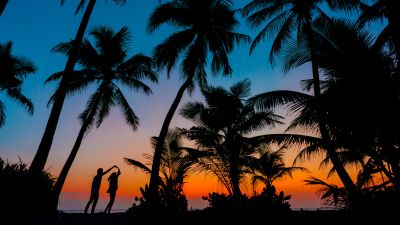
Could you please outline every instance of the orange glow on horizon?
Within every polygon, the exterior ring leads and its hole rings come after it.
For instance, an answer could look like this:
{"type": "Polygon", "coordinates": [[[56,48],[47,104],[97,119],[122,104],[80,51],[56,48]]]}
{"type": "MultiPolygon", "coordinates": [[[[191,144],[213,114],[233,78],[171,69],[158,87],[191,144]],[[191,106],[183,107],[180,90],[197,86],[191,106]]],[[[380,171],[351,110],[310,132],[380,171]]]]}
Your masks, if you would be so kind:
{"type": "MultiPolygon", "coordinates": [[[[274,184],[279,192],[284,191],[285,195],[292,195],[291,203],[293,208],[310,207],[321,204],[320,197],[315,193],[319,187],[306,185],[303,181],[311,175],[320,179],[327,180],[326,178],[329,168],[319,170],[319,158],[312,161],[306,162],[301,165],[309,169],[311,173],[299,172],[293,173],[293,178],[287,177],[278,181],[274,184]]],[[[135,169],[124,163],[119,165],[122,173],[119,179],[119,188],[117,194],[117,199],[125,201],[131,204],[135,196],[140,197],[141,195],[139,189],[149,182],[149,175],[135,169]]],[[[194,204],[201,204],[196,208],[208,206],[206,201],[199,203],[201,197],[213,192],[226,193],[225,189],[218,181],[215,177],[202,173],[197,174],[191,174],[186,181],[184,188],[185,193],[190,202],[191,199],[197,199],[194,204]]],[[[91,184],[92,180],[97,168],[91,166],[90,170],[81,171],[71,170],[63,190],[63,196],[70,201],[87,201],[89,197],[91,184]]],[[[108,193],[106,193],[108,186],[107,178],[110,174],[106,174],[103,179],[100,191],[101,198],[108,199],[108,193]]],[[[251,195],[254,188],[249,185],[241,187],[244,194],[251,195]]],[[[341,183],[337,176],[330,177],[328,182],[341,186],[341,183]]],[[[286,157],[289,163],[294,156],[293,152],[286,157]]],[[[352,169],[350,173],[354,179],[357,170],[352,169]]],[[[262,188],[259,184],[257,191],[262,188]]]]}

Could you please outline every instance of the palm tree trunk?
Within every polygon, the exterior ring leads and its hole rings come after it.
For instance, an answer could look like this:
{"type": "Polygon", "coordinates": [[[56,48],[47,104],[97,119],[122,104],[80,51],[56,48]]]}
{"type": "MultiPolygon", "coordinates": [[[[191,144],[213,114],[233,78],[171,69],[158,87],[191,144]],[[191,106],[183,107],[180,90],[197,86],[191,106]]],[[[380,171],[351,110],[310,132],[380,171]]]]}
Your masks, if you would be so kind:
{"type": "Polygon", "coordinates": [[[237,176],[233,176],[231,179],[232,187],[233,197],[237,200],[239,200],[242,195],[240,188],[239,182],[240,184],[240,182],[237,176]]]}
{"type": "Polygon", "coordinates": [[[152,207],[156,207],[159,203],[158,202],[158,194],[157,192],[158,188],[160,164],[161,160],[161,155],[163,147],[170,123],[177,108],[182,98],[184,93],[191,83],[193,78],[194,74],[189,76],[179,89],[175,98],[165,118],[160,132],[158,137],[158,141],[155,148],[152,165],[152,170],[151,174],[149,187],[150,195],[150,203],[152,207]]]}
{"type": "Polygon", "coordinates": [[[390,161],[392,162],[389,162],[392,168],[393,176],[392,175],[393,179],[392,182],[395,187],[397,191],[400,191],[400,172],[399,161],[395,159],[393,160],[390,161]]]}
{"type": "MultiPolygon", "coordinates": [[[[355,201],[358,190],[356,186],[349,175],[345,169],[336,152],[334,147],[331,145],[331,141],[328,129],[326,123],[323,118],[323,110],[318,110],[317,115],[320,131],[321,137],[327,150],[328,154],[337,173],[343,184],[349,192],[353,200],[355,201]]],[[[307,37],[308,42],[310,47],[311,61],[312,67],[313,81],[314,95],[318,104],[321,105],[321,93],[318,63],[314,44],[313,37],[313,33],[311,25],[311,16],[307,20],[305,29],[307,37]]]]}
{"type": "Polygon", "coordinates": [[[6,6],[7,6],[8,0],[0,0],[0,14],[1,16],[3,12],[6,6]]]}
{"type": "Polygon", "coordinates": [[[78,52],[86,29],[92,12],[96,2],[96,0],[90,0],[90,1],[86,9],[79,27],[70,53],[64,70],[64,74],[61,79],[60,84],[56,92],[56,97],[42,138],[40,143],[36,154],[33,160],[29,169],[29,173],[35,176],[41,173],[45,167],[52,143],[62,109],[63,105],[66,95],[66,88],[70,77],[74,69],[75,64],[77,59],[78,52]]]}
{"type": "MultiPolygon", "coordinates": [[[[93,104],[91,104],[95,107],[91,109],[90,113],[85,121],[82,125],[74,145],[69,155],[67,160],[64,165],[61,171],[53,188],[53,198],[51,203],[52,205],[50,206],[52,212],[57,212],[57,209],[60,195],[64,184],[70,169],[75,159],[82,142],[83,139],[87,131],[90,124],[91,124],[96,113],[96,107],[99,103],[100,102],[100,98],[101,97],[97,98],[93,104]]],[[[99,89],[103,90],[105,86],[103,82],[99,89]]]]}
{"type": "Polygon", "coordinates": [[[51,204],[51,211],[53,212],[57,212],[57,210],[59,199],[61,192],[69,171],[72,166],[73,163],[77,154],[83,139],[86,131],[88,127],[88,123],[84,123],[81,128],[78,135],[74,145],[69,155],[67,160],[64,165],[56,182],[53,188],[53,198],[51,204]]]}

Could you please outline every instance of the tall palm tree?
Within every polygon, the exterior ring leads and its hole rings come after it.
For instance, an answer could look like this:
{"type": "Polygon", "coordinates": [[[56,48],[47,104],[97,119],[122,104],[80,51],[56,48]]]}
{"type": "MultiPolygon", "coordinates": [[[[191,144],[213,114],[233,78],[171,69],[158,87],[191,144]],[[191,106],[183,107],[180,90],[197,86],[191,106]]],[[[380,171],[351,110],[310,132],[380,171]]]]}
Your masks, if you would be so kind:
{"type": "MultiPolygon", "coordinates": [[[[57,206],[59,196],[68,173],[76,156],[84,137],[95,124],[98,128],[103,121],[110,113],[111,107],[116,106],[120,108],[127,124],[131,126],[133,130],[136,130],[139,124],[139,119],[129,105],[119,85],[123,85],[129,88],[137,91],[141,91],[146,94],[152,94],[151,90],[143,81],[147,79],[153,82],[157,82],[157,75],[152,69],[153,64],[151,58],[139,54],[127,59],[127,45],[130,39],[129,33],[126,27],[115,33],[111,28],[103,27],[99,27],[90,32],[94,39],[94,47],[87,38],[83,42],[77,56],[77,62],[82,66],[81,70],[73,71],[67,87],[67,94],[72,94],[94,83],[98,85],[97,89],[90,97],[85,110],[79,115],[82,125],[74,145],[66,161],[54,186],[55,202],[57,206]]],[[[53,50],[63,53],[69,54],[73,47],[73,42],[58,44],[53,50]]],[[[49,77],[47,81],[61,80],[65,72],[58,72],[49,77]]],[[[50,101],[54,101],[53,97],[50,101]]]]}
{"type": "Polygon", "coordinates": [[[0,0],[0,16],[1,16],[4,10],[8,3],[8,0],[0,0]]]}
{"type": "MultiPolygon", "coordinates": [[[[289,128],[305,128],[312,131],[317,131],[319,125],[315,113],[320,106],[327,112],[324,117],[335,148],[343,163],[343,155],[351,153],[361,159],[372,157],[377,166],[396,186],[394,177],[389,171],[387,165],[392,164],[386,160],[391,160],[395,166],[398,161],[394,148],[398,145],[398,137],[394,134],[399,124],[397,117],[399,111],[393,106],[400,104],[394,90],[399,90],[393,76],[396,67],[391,59],[385,52],[374,46],[373,39],[369,33],[357,26],[346,21],[336,20],[328,22],[321,20],[316,20],[313,25],[320,35],[316,37],[316,43],[318,47],[317,53],[320,67],[324,73],[326,80],[322,82],[323,86],[321,98],[325,104],[316,104],[312,96],[301,93],[282,91],[267,93],[255,97],[257,107],[273,107],[278,104],[290,102],[290,109],[300,111],[299,116],[294,120],[289,128]]],[[[293,47],[286,52],[285,67],[290,68],[299,66],[311,60],[310,56],[304,54],[309,52],[307,45],[293,47]]],[[[317,142],[305,150],[303,156],[309,156],[322,151],[325,147],[317,142]]],[[[306,83],[307,90],[312,88],[312,80],[306,83]]]]}
{"type": "Polygon", "coordinates": [[[206,69],[208,56],[209,52],[211,56],[211,70],[213,74],[220,72],[225,75],[231,74],[232,72],[227,55],[232,52],[235,45],[241,42],[249,42],[249,36],[233,32],[238,25],[238,22],[235,17],[235,13],[230,2],[225,0],[206,0],[202,1],[192,0],[173,0],[161,4],[155,9],[150,17],[148,24],[148,31],[152,32],[164,24],[169,24],[179,30],[171,35],[155,48],[153,57],[158,67],[167,69],[169,77],[170,71],[174,68],[178,60],[182,57],[181,69],[184,82],[179,89],[175,98],[165,118],[158,136],[160,142],[156,145],[152,167],[152,172],[150,182],[150,189],[156,202],[158,176],[161,157],[161,150],[172,118],[184,93],[187,89],[193,90],[195,80],[202,86],[206,83],[207,74],[206,69]]]}
{"type": "MultiPolygon", "coordinates": [[[[315,40],[315,33],[312,26],[313,18],[317,15],[328,20],[329,18],[320,7],[322,3],[327,3],[333,9],[350,9],[358,5],[358,1],[348,0],[310,0],[306,1],[302,0],[254,0],[245,6],[242,10],[251,26],[255,27],[259,27],[265,20],[269,19],[268,23],[263,28],[253,41],[250,51],[252,51],[258,43],[264,39],[266,35],[276,35],[271,47],[270,58],[270,63],[274,62],[274,56],[278,53],[282,52],[283,48],[293,45],[294,46],[304,43],[308,46],[308,52],[312,68],[312,85],[317,105],[322,104],[321,99],[321,88],[317,52],[315,40]]],[[[349,191],[357,192],[356,186],[342,164],[336,153],[334,148],[330,146],[331,139],[329,133],[326,123],[323,118],[325,113],[320,107],[316,112],[320,134],[327,147],[328,153],[332,161],[341,180],[349,191]]]]}
{"type": "Polygon", "coordinates": [[[258,141],[261,136],[247,137],[254,132],[259,131],[266,127],[271,127],[280,122],[281,117],[268,110],[265,111],[255,112],[252,106],[244,105],[244,98],[248,97],[250,90],[250,80],[245,80],[234,85],[228,90],[221,87],[208,87],[202,90],[207,106],[200,102],[188,102],[181,110],[181,115],[185,118],[190,120],[196,125],[185,132],[189,139],[195,141],[196,145],[199,150],[191,149],[190,154],[198,156],[197,164],[200,170],[208,171],[215,175],[233,197],[238,198],[242,196],[240,186],[246,174],[250,173],[252,158],[251,156],[262,143],[258,141]]]}
{"type": "Polygon", "coordinates": [[[292,177],[292,173],[298,171],[308,171],[303,167],[297,167],[293,166],[289,167],[286,167],[283,160],[283,155],[286,148],[282,148],[278,150],[273,152],[268,146],[264,146],[256,152],[257,155],[253,157],[252,175],[253,173],[252,180],[253,185],[261,181],[265,186],[265,188],[269,189],[273,187],[273,182],[284,177],[288,176],[292,177]]]}
{"type": "MultiPolygon", "coordinates": [[[[51,147],[57,126],[58,122],[60,116],[67,91],[67,85],[69,84],[69,80],[72,75],[76,63],[77,57],[78,52],[92,12],[97,1],[95,0],[90,0],[87,6],[76,34],[64,71],[65,76],[63,76],[57,90],[47,124],[39,146],[29,169],[30,174],[34,175],[40,175],[45,166],[51,147]]],[[[80,0],[80,2],[75,13],[76,14],[83,9],[85,4],[88,0],[80,0]]],[[[113,0],[116,4],[123,5],[127,0],[113,0]]],[[[60,0],[62,6],[64,4],[65,0],[60,0]]]]}
{"type": "MultiPolygon", "coordinates": [[[[19,103],[26,108],[29,114],[33,115],[34,107],[30,99],[24,96],[21,92],[21,87],[23,83],[23,79],[28,75],[35,72],[36,69],[32,62],[24,58],[13,56],[11,52],[12,48],[12,42],[10,41],[0,45],[0,92],[4,92],[11,98],[19,103]]],[[[5,114],[5,107],[4,103],[0,99],[0,127],[4,126],[6,117],[5,114]]]]}
{"type": "MultiPolygon", "coordinates": [[[[170,212],[185,211],[187,208],[187,203],[186,198],[183,192],[183,186],[193,164],[192,158],[188,156],[183,145],[183,136],[178,128],[175,130],[170,130],[167,135],[163,149],[161,158],[160,173],[162,174],[159,178],[159,187],[161,200],[161,204],[170,212]]],[[[128,158],[124,158],[124,161],[128,164],[142,170],[151,175],[151,168],[147,167],[152,164],[153,155],[144,155],[150,161],[147,165],[139,161],[128,158]]],[[[146,187],[141,189],[144,201],[148,201],[147,196],[149,190],[147,184],[146,187]]],[[[152,137],[152,146],[155,147],[158,142],[157,137],[152,137]]],[[[142,204],[147,204],[150,202],[142,202],[142,204]]],[[[142,205],[142,207],[146,207],[146,205],[142,205]]]]}

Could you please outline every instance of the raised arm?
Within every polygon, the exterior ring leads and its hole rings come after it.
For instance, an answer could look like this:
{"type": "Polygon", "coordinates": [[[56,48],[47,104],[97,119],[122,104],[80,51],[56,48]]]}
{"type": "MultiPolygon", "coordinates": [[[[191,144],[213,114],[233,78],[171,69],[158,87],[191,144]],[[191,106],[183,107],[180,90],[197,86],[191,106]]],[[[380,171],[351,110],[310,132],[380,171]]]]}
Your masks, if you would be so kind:
{"type": "Polygon", "coordinates": [[[121,172],[119,168],[120,167],[117,167],[118,171],[117,170],[117,175],[118,177],[121,173],[121,172]]]}
{"type": "Polygon", "coordinates": [[[115,165],[113,166],[107,170],[103,172],[103,175],[107,174],[109,172],[114,168],[117,167],[115,165]]]}

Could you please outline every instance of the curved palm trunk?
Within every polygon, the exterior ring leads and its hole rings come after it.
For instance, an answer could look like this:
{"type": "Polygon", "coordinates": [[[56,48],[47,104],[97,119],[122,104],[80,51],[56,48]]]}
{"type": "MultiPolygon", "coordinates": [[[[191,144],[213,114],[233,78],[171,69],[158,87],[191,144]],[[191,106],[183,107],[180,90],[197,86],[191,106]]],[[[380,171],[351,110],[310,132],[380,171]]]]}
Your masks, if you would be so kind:
{"type": "Polygon", "coordinates": [[[3,12],[6,6],[7,6],[8,0],[0,0],[0,14],[1,16],[3,12]]]}
{"type": "MultiPolygon", "coordinates": [[[[77,137],[74,145],[69,155],[67,160],[64,165],[56,182],[53,188],[53,198],[51,204],[51,209],[53,212],[57,212],[57,209],[60,195],[64,184],[70,169],[75,159],[82,142],[83,139],[87,131],[89,126],[93,120],[94,117],[97,109],[93,108],[92,109],[86,120],[82,125],[77,137]]],[[[97,98],[93,105],[96,106],[100,103],[100,98],[97,98]]]]}
{"type": "Polygon", "coordinates": [[[29,173],[35,176],[41,173],[45,167],[52,143],[62,109],[63,105],[66,95],[66,87],[68,83],[70,77],[74,69],[75,64],[77,59],[78,50],[81,43],[90,18],[92,12],[96,2],[96,0],[90,0],[90,1],[86,9],[79,27],[70,53],[64,70],[64,74],[60,82],[60,84],[57,90],[55,99],[45,130],[36,154],[33,160],[29,169],[29,173]]]}
{"type": "MultiPolygon", "coordinates": [[[[323,112],[320,110],[318,110],[317,114],[320,131],[321,137],[327,150],[330,159],[339,177],[351,196],[353,203],[355,203],[358,194],[358,190],[355,184],[345,169],[336,152],[334,147],[330,144],[331,140],[327,126],[323,118],[323,112]]],[[[314,95],[318,103],[321,99],[321,95],[320,80],[319,75],[317,58],[314,43],[312,36],[311,17],[307,20],[305,30],[306,28],[307,41],[309,42],[311,58],[313,81],[314,95]]]]}
{"type": "Polygon", "coordinates": [[[159,205],[158,199],[159,172],[160,168],[161,156],[162,151],[166,136],[167,136],[169,126],[175,112],[182,98],[184,93],[189,86],[192,81],[194,75],[190,75],[186,80],[179,89],[175,98],[165,118],[160,132],[158,137],[158,141],[155,148],[152,165],[152,170],[151,174],[149,187],[150,195],[150,206],[155,207],[159,205]]]}
{"type": "Polygon", "coordinates": [[[58,211],[57,210],[59,199],[61,192],[69,171],[72,166],[81,144],[88,126],[87,122],[86,124],[83,124],[80,130],[74,145],[69,155],[67,160],[64,165],[56,182],[53,188],[53,197],[51,205],[51,210],[54,212],[58,211]]]}
{"type": "Polygon", "coordinates": [[[232,191],[233,197],[237,200],[239,200],[242,195],[240,188],[240,181],[238,176],[237,175],[236,171],[232,171],[231,173],[234,173],[231,176],[232,191]]]}

